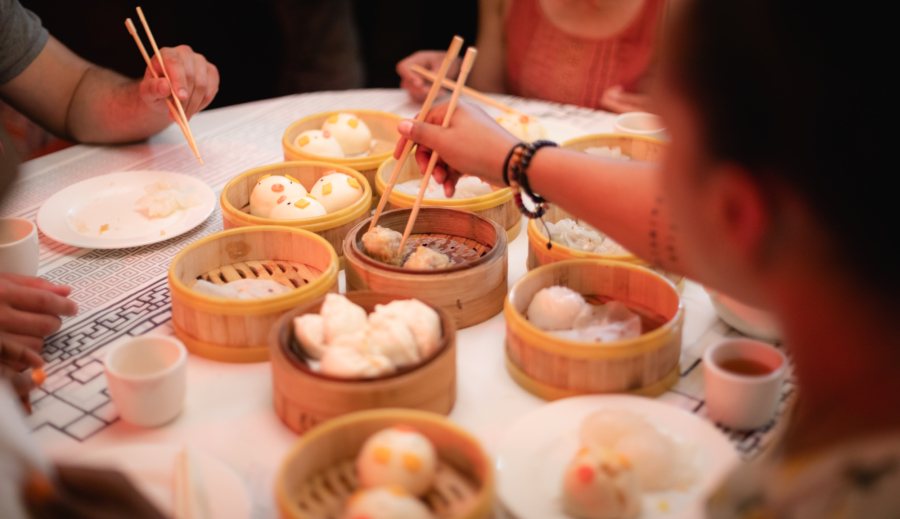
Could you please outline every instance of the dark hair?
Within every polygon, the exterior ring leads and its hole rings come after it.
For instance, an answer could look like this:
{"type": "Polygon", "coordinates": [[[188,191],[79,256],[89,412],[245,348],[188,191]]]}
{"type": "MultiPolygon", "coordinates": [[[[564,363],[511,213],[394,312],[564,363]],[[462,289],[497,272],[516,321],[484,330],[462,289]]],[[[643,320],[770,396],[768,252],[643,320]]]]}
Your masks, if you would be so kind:
{"type": "Polygon", "coordinates": [[[896,87],[889,77],[897,62],[893,57],[893,21],[884,4],[868,1],[845,3],[780,0],[686,0],[673,33],[671,65],[678,86],[699,112],[706,146],[713,158],[737,162],[762,178],[770,174],[788,183],[805,198],[825,230],[831,234],[836,258],[871,289],[891,297],[900,286],[900,269],[891,251],[897,243],[896,188],[891,188],[898,170],[892,149],[897,146],[896,87]]]}

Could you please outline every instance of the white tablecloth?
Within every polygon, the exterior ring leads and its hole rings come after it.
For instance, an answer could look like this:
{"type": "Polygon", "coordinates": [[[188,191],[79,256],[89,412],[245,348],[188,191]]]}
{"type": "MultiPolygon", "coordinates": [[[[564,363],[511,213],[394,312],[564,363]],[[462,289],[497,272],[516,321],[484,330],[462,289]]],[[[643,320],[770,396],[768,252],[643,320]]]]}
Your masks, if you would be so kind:
{"type": "MultiPolygon", "coordinates": [[[[41,277],[70,285],[81,312],[65,321],[61,331],[47,339],[44,353],[49,379],[33,396],[34,412],[28,421],[42,447],[57,459],[74,460],[84,452],[125,443],[182,443],[222,459],[244,478],[256,499],[257,517],[274,516],[270,507],[271,481],[284,455],[297,437],[279,421],[273,410],[269,364],[224,364],[191,356],[188,363],[188,392],[185,410],[173,424],[147,431],[121,422],[108,397],[100,360],[109,345],[124,338],[147,333],[171,334],[169,294],[165,276],[173,256],[186,244],[223,228],[218,209],[203,225],[185,235],[151,246],[120,250],[89,250],[66,246],[41,235],[41,277]]],[[[77,146],[23,164],[19,178],[0,210],[0,214],[34,219],[42,202],[61,188],[97,175],[126,170],[166,170],[198,176],[218,192],[229,179],[250,168],[282,161],[281,136],[290,122],[311,114],[338,109],[377,109],[411,117],[420,109],[400,90],[368,90],[292,96],[210,111],[197,116],[190,122],[206,166],[199,166],[175,125],[145,143],[123,146],[77,146]]],[[[494,452],[506,429],[516,420],[544,403],[515,384],[505,370],[503,348],[505,325],[501,314],[482,324],[458,332],[458,399],[450,418],[480,437],[489,452],[494,452]]],[[[701,356],[705,347],[727,335],[738,334],[718,319],[704,291],[689,281],[683,295],[686,308],[680,382],[659,399],[704,416],[701,356]]],[[[509,97],[500,98],[526,113],[578,127],[586,134],[612,132],[612,114],[509,97]]],[[[524,231],[509,246],[509,285],[526,272],[527,237],[524,231]]],[[[725,432],[744,456],[752,455],[767,438],[768,429],[749,434],[725,432]]],[[[789,378],[784,397],[794,390],[789,378]]]]}

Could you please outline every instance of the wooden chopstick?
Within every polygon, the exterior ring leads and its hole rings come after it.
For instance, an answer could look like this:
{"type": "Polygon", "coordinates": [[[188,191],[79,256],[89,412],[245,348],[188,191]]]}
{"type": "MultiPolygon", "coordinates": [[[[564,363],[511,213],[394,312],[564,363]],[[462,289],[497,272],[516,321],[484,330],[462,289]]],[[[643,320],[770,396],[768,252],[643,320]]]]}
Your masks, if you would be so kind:
{"type": "MultiPolygon", "coordinates": [[[[465,82],[473,65],[478,51],[473,47],[469,47],[467,50],[463,60],[458,78],[452,93],[442,125],[443,129],[448,127],[458,102],[459,97],[464,87],[465,82]]],[[[410,235],[421,206],[427,188],[435,166],[439,156],[436,150],[432,152],[428,165],[424,174],[417,198],[414,204],[406,227],[402,238],[400,242],[399,250],[402,252],[406,241],[410,235]]]]}
{"type": "MultiPolygon", "coordinates": [[[[375,211],[369,228],[370,230],[374,228],[395,185],[402,169],[407,159],[414,144],[411,140],[407,140],[402,153],[397,162],[391,177],[375,211]]],[[[450,46],[447,51],[436,77],[443,79],[452,62],[458,54],[462,45],[464,39],[459,36],[454,36],[450,46]]],[[[419,114],[415,120],[422,123],[430,110],[434,100],[440,92],[440,81],[436,81],[432,86],[419,114]]]]}
{"type": "Polygon", "coordinates": [[[184,128],[186,131],[186,136],[191,147],[198,160],[203,165],[202,159],[196,146],[195,141],[189,126],[188,120],[184,112],[181,104],[175,91],[170,78],[167,72],[160,52],[141,8],[139,5],[136,9],[143,26],[160,65],[163,75],[169,84],[172,94],[172,98],[179,114],[183,122],[184,128]]]}
{"type": "MultiPolygon", "coordinates": [[[[158,79],[158,75],[152,65],[151,60],[137,32],[132,20],[127,18],[125,24],[129,32],[133,37],[153,77],[158,79]]],[[[179,125],[187,140],[187,131],[183,122],[175,107],[170,99],[166,98],[166,101],[173,119],[179,125]]]]}
{"type": "MultiPolygon", "coordinates": [[[[462,93],[482,103],[508,113],[521,114],[521,112],[489,97],[472,88],[463,86],[462,93]]],[[[411,70],[429,80],[435,82],[437,75],[431,71],[415,64],[410,66],[411,70]]],[[[456,82],[445,77],[440,83],[445,87],[451,90],[456,89],[456,82]]]]}
{"type": "Polygon", "coordinates": [[[209,519],[211,515],[205,487],[197,465],[194,460],[194,456],[190,449],[186,446],[176,454],[173,478],[173,519],[209,519]]]}

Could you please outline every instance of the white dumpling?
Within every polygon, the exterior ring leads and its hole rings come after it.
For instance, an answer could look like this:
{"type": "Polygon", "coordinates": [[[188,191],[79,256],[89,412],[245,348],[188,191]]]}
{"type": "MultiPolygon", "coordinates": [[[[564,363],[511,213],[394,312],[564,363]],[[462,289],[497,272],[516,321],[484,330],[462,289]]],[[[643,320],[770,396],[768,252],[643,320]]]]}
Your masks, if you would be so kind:
{"type": "Polygon", "coordinates": [[[547,331],[571,329],[576,319],[588,303],[584,299],[582,295],[569,288],[560,286],[554,286],[542,289],[535,294],[527,309],[527,317],[530,323],[539,329],[547,331]]]}
{"type": "Polygon", "coordinates": [[[347,113],[340,113],[329,116],[323,125],[322,130],[328,132],[337,140],[341,147],[345,156],[358,156],[366,153],[372,148],[372,135],[370,130],[366,123],[353,114],[347,113]]]}
{"type": "Polygon", "coordinates": [[[324,374],[340,378],[354,379],[363,378],[375,378],[395,372],[395,368],[390,360],[380,355],[361,353],[356,347],[348,347],[336,342],[325,349],[319,365],[319,370],[324,374]]]}
{"type": "Polygon", "coordinates": [[[275,296],[287,293],[291,291],[291,289],[273,280],[255,279],[242,279],[227,283],[226,286],[234,289],[237,293],[239,299],[256,299],[275,296]]]}
{"type": "Polygon", "coordinates": [[[321,315],[317,314],[306,314],[293,319],[294,335],[306,354],[315,359],[320,359],[327,348],[324,337],[324,321],[321,315]]]}
{"type": "Polygon", "coordinates": [[[416,341],[421,357],[425,358],[431,355],[440,346],[441,332],[440,316],[434,309],[418,300],[414,299],[393,301],[385,305],[376,305],[373,313],[369,316],[370,322],[385,317],[393,317],[401,320],[408,326],[416,341]]]}
{"type": "Polygon", "coordinates": [[[403,268],[412,269],[435,269],[446,268],[452,265],[450,258],[446,255],[426,247],[419,246],[416,250],[406,261],[403,265],[403,268]]]}
{"type": "Polygon", "coordinates": [[[334,158],[344,158],[344,154],[340,145],[330,132],[321,130],[308,130],[301,133],[296,142],[298,147],[305,152],[318,156],[334,158]]]}
{"type": "Polygon", "coordinates": [[[358,201],[363,196],[364,192],[363,188],[357,179],[344,173],[332,172],[325,175],[315,182],[309,194],[324,207],[328,214],[330,214],[348,207],[358,201]]]}
{"type": "Polygon", "coordinates": [[[505,129],[514,135],[515,137],[523,142],[529,143],[537,140],[546,138],[546,131],[537,118],[521,114],[510,113],[506,113],[497,118],[497,122],[505,129]]]}
{"type": "Polygon", "coordinates": [[[586,417],[582,422],[579,432],[580,441],[582,445],[598,450],[614,448],[619,439],[630,434],[634,434],[653,429],[652,425],[643,417],[631,411],[624,409],[604,409],[596,412],[586,417]]]}
{"type": "Polygon", "coordinates": [[[357,491],[349,499],[341,519],[434,519],[434,516],[421,500],[411,495],[400,487],[392,486],[357,491]]]}
{"type": "Polygon", "coordinates": [[[367,330],[368,325],[366,311],[342,295],[328,293],[321,307],[320,314],[323,318],[324,339],[327,344],[330,344],[341,335],[367,330]]]}
{"type": "Polygon", "coordinates": [[[624,255],[631,253],[621,245],[610,238],[608,236],[595,250],[596,253],[611,255],[624,255]]]}
{"type": "Polygon", "coordinates": [[[574,517],[584,519],[630,519],[637,516],[640,511],[641,499],[639,480],[627,460],[607,450],[599,451],[583,448],[575,456],[565,470],[563,481],[563,506],[566,513],[574,517]]]}
{"type": "Polygon", "coordinates": [[[310,218],[320,216],[327,214],[325,208],[317,201],[307,195],[299,198],[288,198],[282,203],[276,204],[270,211],[269,218],[277,220],[288,220],[310,218]]]}
{"type": "Polygon", "coordinates": [[[493,193],[492,187],[487,183],[476,177],[468,176],[464,176],[457,182],[453,199],[464,199],[487,195],[493,193]]]}
{"type": "Polygon", "coordinates": [[[363,247],[368,255],[382,262],[394,265],[398,265],[401,260],[399,246],[402,238],[402,234],[392,229],[377,226],[367,232],[362,237],[363,247]]]}
{"type": "MultiPolygon", "coordinates": [[[[430,199],[446,200],[447,198],[445,194],[443,185],[436,182],[431,176],[423,198],[430,199]]],[[[413,196],[417,196],[421,186],[422,179],[417,180],[412,180],[397,184],[394,189],[400,192],[413,196]]]]}
{"type": "Polygon", "coordinates": [[[397,426],[374,433],[364,444],[356,460],[357,473],[362,488],[397,485],[413,495],[421,496],[432,486],[437,468],[437,452],[429,439],[411,427],[403,426],[397,426]]]}
{"type": "Polygon", "coordinates": [[[370,352],[386,356],[396,367],[402,367],[418,363],[422,358],[416,341],[410,329],[404,321],[395,317],[379,316],[373,314],[369,320],[370,327],[367,332],[367,344],[370,352]]]}
{"type": "Polygon", "coordinates": [[[272,209],[278,204],[284,202],[289,198],[295,200],[308,194],[305,187],[294,179],[286,176],[272,175],[266,175],[258,180],[251,193],[250,200],[250,207],[251,215],[259,217],[268,218],[272,209]]]}

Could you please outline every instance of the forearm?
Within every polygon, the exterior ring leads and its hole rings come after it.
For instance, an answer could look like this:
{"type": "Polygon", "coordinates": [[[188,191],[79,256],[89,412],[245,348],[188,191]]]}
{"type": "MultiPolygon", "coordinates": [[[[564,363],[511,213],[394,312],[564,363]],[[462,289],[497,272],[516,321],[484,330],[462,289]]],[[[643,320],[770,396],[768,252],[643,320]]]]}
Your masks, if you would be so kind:
{"type": "Polygon", "coordinates": [[[697,274],[684,260],[677,231],[673,229],[660,184],[658,165],[646,162],[633,162],[608,159],[556,148],[543,148],[535,154],[527,173],[532,189],[554,204],[605,233],[642,259],[670,271],[693,277],[697,274]]]}
{"type": "Polygon", "coordinates": [[[155,134],[167,127],[172,122],[166,114],[154,111],[140,97],[140,81],[126,78],[112,71],[98,67],[90,67],[74,91],[66,116],[66,133],[77,142],[90,143],[117,143],[130,142],[143,139],[155,134]]]}

